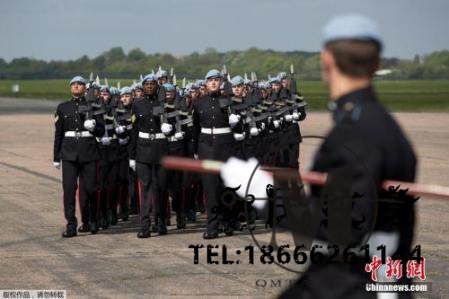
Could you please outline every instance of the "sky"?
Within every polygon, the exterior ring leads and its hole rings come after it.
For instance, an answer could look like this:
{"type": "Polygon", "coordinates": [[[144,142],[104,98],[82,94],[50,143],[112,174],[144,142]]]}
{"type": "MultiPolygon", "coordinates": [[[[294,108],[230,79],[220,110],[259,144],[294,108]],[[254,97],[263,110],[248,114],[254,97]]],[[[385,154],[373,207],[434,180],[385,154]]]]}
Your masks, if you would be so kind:
{"type": "Polygon", "coordinates": [[[425,54],[437,50],[449,49],[449,0],[228,0],[165,0],[161,1],[141,0],[0,0],[0,57],[8,61],[14,58],[25,57],[48,60],[59,60],[76,59],[85,54],[94,57],[113,47],[120,46],[126,51],[137,47],[148,53],[171,53],[177,55],[189,54],[195,51],[201,52],[210,46],[220,51],[243,50],[253,47],[285,51],[319,51],[321,44],[321,29],[332,16],[344,13],[359,13],[367,15],[379,23],[385,42],[384,57],[412,58],[416,54],[425,54]]]}

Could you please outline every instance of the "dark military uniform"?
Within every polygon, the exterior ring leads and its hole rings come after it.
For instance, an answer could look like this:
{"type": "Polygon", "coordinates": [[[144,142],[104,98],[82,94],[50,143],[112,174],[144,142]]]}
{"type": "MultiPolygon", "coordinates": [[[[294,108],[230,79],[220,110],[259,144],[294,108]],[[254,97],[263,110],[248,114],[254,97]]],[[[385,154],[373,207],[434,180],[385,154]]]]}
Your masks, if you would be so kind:
{"type": "MultiPolygon", "coordinates": [[[[350,226],[349,244],[361,244],[374,227],[375,232],[399,232],[399,247],[392,257],[394,259],[401,259],[404,267],[409,256],[414,228],[414,208],[412,199],[402,202],[382,201],[392,196],[381,190],[381,184],[384,180],[415,181],[416,161],[414,152],[409,142],[396,122],[379,102],[372,88],[368,87],[350,93],[338,99],[334,104],[333,116],[335,125],[318,151],[315,157],[312,170],[322,172],[328,172],[338,178],[344,177],[348,172],[352,182],[350,192],[363,196],[353,201],[353,206],[349,213],[353,220],[366,218],[358,227],[350,226]],[[344,172],[335,172],[336,168],[344,172]]],[[[376,298],[376,293],[365,291],[365,284],[371,282],[369,274],[365,272],[363,259],[358,259],[351,265],[342,262],[335,264],[313,264],[294,286],[285,292],[280,298],[348,298],[348,294],[352,294],[352,298],[376,298]],[[338,288],[322,288],[323,285],[338,285],[338,288]]],[[[317,229],[316,238],[327,240],[333,239],[343,243],[346,238],[342,235],[332,235],[327,230],[332,229],[322,225],[317,229]]],[[[312,193],[315,202],[327,192],[327,197],[334,195],[317,186],[313,186],[312,193]]],[[[318,223],[326,219],[322,205],[316,204],[313,209],[319,217],[318,223]]],[[[408,282],[408,278],[401,278],[398,283],[408,282]]],[[[386,244],[387,249],[392,244],[386,244]]]]}
{"type": "Polygon", "coordinates": [[[149,233],[151,223],[150,216],[150,190],[154,204],[155,212],[158,219],[159,231],[160,235],[166,233],[166,198],[163,196],[160,184],[160,169],[161,158],[168,153],[168,142],[166,136],[161,131],[161,120],[159,115],[153,113],[153,108],[161,106],[160,102],[157,99],[157,94],[153,95],[147,95],[141,100],[134,103],[132,109],[133,125],[130,148],[130,160],[135,160],[137,175],[143,185],[144,196],[141,201],[140,219],[142,232],[149,233]]]}
{"type": "Polygon", "coordinates": [[[86,98],[82,97],[80,98],[73,98],[69,101],[59,104],[56,111],[55,116],[54,161],[58,162],[62,160],[62,174],[64,198],[64,212],[67,223],[67,229],[76,232],[77,220],[75,214],[75,196],[78,178],[80,183],[80,200],[81,206],[89,206],[89,213],[83,213],[83,218],[84,225],[88,221],[96,225],[96,215],[97,211],[96,194],[97,183],[96,176],[96,163],[100,158],[96,141],[94,136],[102,136],[104,132],[104,125],[101,116],[95,117],[96,125],[92,132],[87,131],[84,127],[85,115],[80,114],[80,106],[87,106],[86,98]]]}
{"type": "MultiPolygon", "coordinates": [[[[232,150],[235,141],[229,123],[229,118],[226,106],[220,108],[220,99],[229,100],[223,97],[217,92],[205,96],[195,101],[193,111],[194,133],[193,138],[194,140],[195,152],[198,153],[199,159],[209,159],[225,161],[233,155],[232,150]]],[[[208,216],[207,227],[207,235],[212,236],[218,233],[219,217],[217,210],[220,206],[219,204],[220,196],[223,185],[218,175],[207,174],[202,176],[203,186],[207,200],[207,212],[208,216]]]]}
{"type": "Polygon", "coordinates": [[[104,114],[105,132],[102,137],[106,137],[110,138],[110,144],[104,145],[100,142],[100,138],[98,138],[101,159],[99,165],[100,187],[100,224],[104,229],[108,228],[109,224],[113,225],[117,223],[117,206],[118,190],[119,156],[120,148],[118,142],[118,138],[115,132],[113,109],[115,104],[112,99],[107,103],[103,104],[106,113],[104,114]]]}

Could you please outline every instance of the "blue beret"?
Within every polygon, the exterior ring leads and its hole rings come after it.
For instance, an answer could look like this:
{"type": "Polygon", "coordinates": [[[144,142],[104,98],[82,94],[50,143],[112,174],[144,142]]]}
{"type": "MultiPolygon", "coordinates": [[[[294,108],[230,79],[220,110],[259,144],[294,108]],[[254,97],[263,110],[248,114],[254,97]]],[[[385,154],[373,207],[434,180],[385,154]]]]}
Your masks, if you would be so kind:
{"type": "Polygon", "coordinates": [[[244,84],[244,78],[239,75],[237,75],[232,78],[230,82],[233,87],[236,86],[241,85],[239,84],[244,84]]]}
{"type": "Polygon", "coordinates": [[[141,82],[139,82],[137,83],[132,86],[133,90],[134,90],[138,89],[143,90],[143,87],[141,82]]]}
{"type": "Polygon", "coordinates": [[[206,81],[207,79],[216,78],[222,78],[222,73],[219,71],[215,69],[210,70],[206,75],[205,77],[206,81]]]}
{"type": "Polygon", "coordinates": [[[118,88],[114,87],[110,87],[110,91],[111,95],[118,95],[120,94],[120,90],[118,88]]]}
{"type": "Polygon", "coordinates": [[[86,85],[86,81],[83,77],[79,76],[74,76],[76,77],[73,77],[70,81],[69,85],[71,85],[76,82],[82,84],[86,85]]]}
{"type": "Polygon", "coordinates": [[[203,80],[198,80],[194,83],[199,87],[204,86],[205,85],[205,81],[203,80]]]}
{"type": "Polygon", "coordinates": [[[280,79],[276,76],[277,77],[273,77],[269,80],[269,84],[280,83],[280,79]]]}
{"type": "Polygon", "coordinates": [[[173,84],[169,83],[164,83],[166,84],[163,84],[164,89],[167,91],[173,91],[175,90],[175,86],[173,84]]]}
{"type": "Polygon", "coordinates": [[[127,86],[126,86],[122,88],[121,87],[120,94],[120,95],[131,94],[132,92],[132,88],[127,86]]]}
{"type": "Polygon", "coordinates": [[[110,93],[110,88],[106,85],[102,85],[100,88],[100,92],[106,92],[110,93]]]}
{"type": "Polygon", "coordinates": [[[149,74],[147,75],[143,78],[142,83],[143,84],[147,81],[157,81],[158,77],[157,79],[156,75],[152,74],[149,74]]]}
{"type": "Polygon", "coordinates": [[[287,79],[287,73],[285,72],[280,72],[277,77],[281,80],[285,79],[286,77],[287,79]]]}
{"type": "Polygon", "coordinates": [[[266,81],[262,81],[264,82],[260,82],[258,86],[259,86],[259,88],[263,89],[267,89],[271,88],[270,83],[266,81]]]}
{"type": "Polygon", "coordinates": [[[323,29],[323,43],[324,45],[330,42],[338,40],[346,39],[366,41],[374,41],[378,43],[381,48],[383,45],[382,38],[378,26],[375,22],[368,18],[362,15],[352,14],[348,15],[342,15],[335,17],[329,21],[323,29]]]}
{"type": "Polygon", "coordinates": [[[161,70],[156,73],[158,74],[156,74],[158,79],[162,77],[167,77],[168,75],[167,71],[163,70],[161,70]]]}

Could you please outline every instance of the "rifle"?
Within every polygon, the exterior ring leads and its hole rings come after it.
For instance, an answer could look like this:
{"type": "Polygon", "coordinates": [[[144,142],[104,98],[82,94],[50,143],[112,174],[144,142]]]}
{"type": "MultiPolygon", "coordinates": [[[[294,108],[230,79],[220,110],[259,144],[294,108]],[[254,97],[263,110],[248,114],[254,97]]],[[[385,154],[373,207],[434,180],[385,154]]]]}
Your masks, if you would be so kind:
{"type": "Polygon", "coordinates": [[[90,73],[89,80],[90,89],[87,91],[86,98],[87,105],[80,105],[78,111],[79,114],[81,114],[85,115],[85,119],[87,120],[92,119],[94,115],[95,116],[100,115],[105,113],[105,110],[103,109],[101,104],[96,103],[95,90],[93,87],[94,80],[93,77],[93,73],[90,73]]]}
{"type": "Polygon", "coordinates": [[[290,66],[290,84],[289,88],[290,92],[292,98],[297,95],[297,89],[296,80],[294,76],[294,67],[292,63],[290,66]]]}

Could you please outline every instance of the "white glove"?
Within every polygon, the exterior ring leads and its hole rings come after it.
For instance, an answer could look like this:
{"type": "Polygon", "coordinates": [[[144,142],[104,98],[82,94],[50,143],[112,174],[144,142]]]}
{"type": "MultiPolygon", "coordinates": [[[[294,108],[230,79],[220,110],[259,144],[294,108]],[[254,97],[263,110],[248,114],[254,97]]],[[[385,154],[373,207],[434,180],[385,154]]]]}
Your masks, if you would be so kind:
{"type": "Polygon", "coordinates": [[[106,146],[111,144],[111,138],[109,137],[102,137],[100,140],[101,144],[106,146]]]}
{"type": "Polygon", "coordinates": [[[182,140],[184,137],[184,132],[178,132],[176,133],[175,133],[174,137],[178,140],[182,140]]]}
{"type": "Polygon", "coordinates": [[[53,162],[53,166],[57,169],[59,170],[61,165],[60,162],[53,162]]]}
{"type": "Polygon", "coordinates": [[[253,128],[250,128],[250,135],[253,136],[257,136],[259,134],[259,130],[255,127],[251,127],[253,128]]]}
{"type": "MultiPolygon", "coordinates": [[[[251,174],[257,166],[258,162],[255,158],[252,158],[247,161],[242,160],[232,157],[221,167],[220,173],[226,187],[234,188],[240,185],[240,187],[236,192],[241,198],[245,197],[246,188],[247,188],[251,174]]],[[[254,174],[249,187],[248,194],[252,194],[257,198],[267,198],[266,189],[267,185],[269,184],[273,185],[273,178],[269,173],[258,168],[254,174]]],[[[256,200],[252,205],[257,209],[262,210],[267,203],[267,200],[256,200]]]]}
{"type": "Polygon", "coordinates": [[[235,140],[240,141],[244,140],[245,139],[245,135],[244,133],[242,134],[238,133],[234,133],[233,135],[235,140]]]}
{"type": "Polygon", "coordinates": [[[167,123],[163,123],[161,126],[161,130],[163,134],[164,133],[165,135],[169,134],[172,130],[172,125],[167,123]]]}
{"type": "Polygon", "coordinates": [[[129,160],[129,167],[134,171],[136,171],[136,161],[134,160],[129,160]]]}
{"type": "Polygon", "coordinates": [[[293,112],[292,116],[294,120],[299,120],[299,115],[301,115],[297,113],[299,112],[293,112]]]}
{"type": "Polygon", "coordinates": [[[229,117],[229,125],[232,127],[236,125],[240,120],[240,115],[234,114],[230,114],[229,117]]]}
{"type": "Polygon", "coordinates": [[[126,138],[119,138],[118,140],[120,145],[126,145],[128,142],[128,137],[126,138]]]}
{"type": "Polygon", "coordinates": [[[89,131],[91,131],[95,128],[96,122],[94,119],[88,119],[90,120],[85,120],[84,125],[85,128],[89,131]]]}
{"type": "Polygon", "coordinates": [[[288,122],[291,122],[293,119],[292,115],[288,114],[285,116],[285,120],[288,122]]]}
{"type": "Polygon", "coordinates": [[[199,156],[198,158],[198,154],[194,154],[194,159],[197,160],[198,160],[199,156]]]}
{"type": "Polygon", "coordinates": [[[260,130],[265,130],[265,123],[263,122],[261,123],[260,124],[260,130]]]}
{"type": "Polygon", "coordinates": [[[273,124],[275,128],[279,128],[280,126],[280,121],[279,120],[275,120],[274,119],[273,124]]]}
{"type": "Polygon", "coordinates": [[[119,126],[115,128],[115,132],[118,134],[121,134],[125,132],[126,128],[125,126],[119,126]]]}

